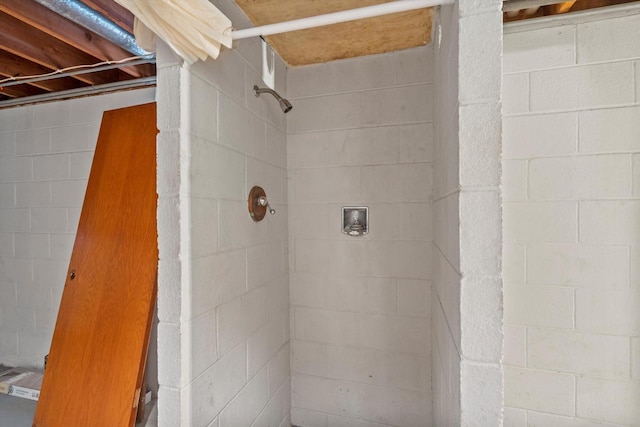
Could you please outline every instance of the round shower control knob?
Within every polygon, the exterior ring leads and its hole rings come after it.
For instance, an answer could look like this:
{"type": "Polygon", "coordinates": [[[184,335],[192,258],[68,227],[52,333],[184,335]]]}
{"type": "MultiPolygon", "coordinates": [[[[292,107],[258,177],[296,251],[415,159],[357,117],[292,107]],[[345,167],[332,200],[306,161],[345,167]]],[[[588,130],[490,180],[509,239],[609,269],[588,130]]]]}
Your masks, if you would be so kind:
{"type": "Polygon", "coordinates": [[[277,212],[270,205],[265,192],[262,188],[258,186],[254,186],[251,190],[249,194],[248,201],[248,207],[250,215],[253,220],[257,222],[261,221],[264,217],[268,209],[270,214],[274,215],[277,212]]]}

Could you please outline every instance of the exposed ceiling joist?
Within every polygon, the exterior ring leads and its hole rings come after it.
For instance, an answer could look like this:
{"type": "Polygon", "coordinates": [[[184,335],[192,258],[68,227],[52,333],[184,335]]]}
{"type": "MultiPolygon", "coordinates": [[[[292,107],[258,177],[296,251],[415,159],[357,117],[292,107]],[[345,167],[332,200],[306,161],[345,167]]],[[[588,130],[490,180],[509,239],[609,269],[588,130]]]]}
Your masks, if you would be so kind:
{"type": "MultiPolygon", "coordinates": [[[[45,7],[35,2],[26,2],[22,0],[1,0],[0,5],[0,11],[17,19],[77,49],[102,61],[124,59],[132,56],[132,54],[117,46],[100,36],[92,33],[88,30],[54,13],[45,7]]],[[[152,74],[151,66],[145,68],[123,67],[122,70],[133,77],[140,77],[152,74]]]]}
{"type": "Polygon", "coordinates": [[[555,14],[559,14],[568,12],[575,4],[577,0],[573,0],[571,1],[565,1],[565,2],[554,5],[555,14]]]}
{"type": "Polygon", "coordinates": [[[566,13],[599,8],[634,2],[639,0],[582,0],[578,1],[574,0],[570,1],[562,0],[503,0],[504,22],[510,22],[525,19],[529,19],[566,13]]]}
{"type": "Polygon", "coordinates": [[[134,19],[132,14],[128,10],[117,3],[113,0],[82,0],[83,3],[104,15],[110,18],[110,20],[118,25],[128,32],[133,33],[133,25],[134,19]]]}
{"type": "MultiPolygon", "coordinates": [[[[49,68],[45,67],[4,51],[0,49],[0,74],[6,77],[38,75],[47,73],[51,71],[49,68]]],[[[69,78],[56,79],[39,82],[30,85],[49,91],[58,91],[74,89],[86,85],[77,80],[69,78]]]]}
{"type": "MultiPolygon", "coordinates": [[[[36,29],[21,21],[3,13],[0,13],[0,26],[3,30],[3,34],[0,38],[0,47],[13,54],[53,70],[64,68],[68,64],[78,65],[83,64],[91,64],[97,62],[96,58],[84,53],[61,41],[51,37],[46,33],[36,29]]],[[[115,80],[119,80],[118,71],[108,71],[89,75],[75,76],[74,78],[89,84],[104,84],[115,80]]]]}
{"type": "MultiPolygon", "coordinates": [[[[99,93],[99,88],[110,91],[151,85],[149,78],[155,76],[155,67],[153,59],[122,64],[118,69],[95,71],[63,77],[59,74],[48,80],[21,79],[30,76],[39,76],[65,69],[81,66],[91,66],[105,62],[112,64],[135,55],[110,40],[99,35],[90,28],[85,28],[82,23],[78,24],[57,13],[35,0],[0,0],[0,80],[13,79],[0,86],[0,108],[19,104],[21,98],[30,103],[49,100],[48,95],[61,93],[64,98],[99,93]],[[7,103],[10,98],[16,100],[7,103]]],[[[108,20],[114,22],[126,31],[131,32],[133,24],[133,15],[113,0],[73,0],[80,5],[91,7],[98,11],[108,20]]],[[[91,10],[87,9],[85,16],[91,16],[91,10]]]]}

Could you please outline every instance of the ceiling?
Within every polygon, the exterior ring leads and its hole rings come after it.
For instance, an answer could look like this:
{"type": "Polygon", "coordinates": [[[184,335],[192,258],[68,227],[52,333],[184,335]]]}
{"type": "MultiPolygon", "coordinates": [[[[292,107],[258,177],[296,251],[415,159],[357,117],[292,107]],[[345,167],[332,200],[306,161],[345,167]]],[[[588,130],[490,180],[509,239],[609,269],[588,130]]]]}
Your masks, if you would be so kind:
{"type": "MultiPolygon", "coordinates": [[[[111,42],[50,10],[33,0],[0,0],[0,80],[11,77],[38,75],[69,67],[118,60],[134,56],[111,42]]],[[[76,95],[86,89],[104,85],[117,86],[117,82],[132,82],[138,79],[155,75],[155,64],[142,64],[118,69],[114,69],[11,86],[0,86],[0,108],[3,101],[22,99],[41,99],[42,95],[52,93],[67,93],[76,95]]],[[[125,30],[132,32],[133,15],[112,0],[82,0],[86,5],[99,12],[125,30]]]]}
{"type": "MultiPolygon", "coordinates": [[[[134,56],[113,43],[51,11],[34,0],[0,0],[0,80],[11,77],[39,75],[68,67],[118,60],[134,56]]],[[[289,66],[304,65],[404,49],[430,43],[433,9],[422,9],[352,22],[271,36],[267,39],[289,66]]],[[[146,63],[107,70],[15,85],[0,83],[0,108],[39,101],[55,96],[63,99],[111,90],[155,84],[149,77],[155,76],[155,64],[146,63]]],[[[234,0],[255,25],[261,25],[370,5],[384,3],[391,0],[234,0]]],[[[504,13],[505,22],[551,15],[629,2],[639,0],[591,0],[565,1],[558,4],[538,7],[532,5],[544,3],[544,0],[514,0],[504,4],[530,6],[504,13]]],[[[113,0],[79,0],[89,7],[100,13],[128,32],[132,32],[133,15],[113,0]]]]}
{"type": "MultiPolygon", "coordinates": [[[[276,35],[267,37],[267,40],[289,66],[306,65],[421,46],[430,42],[432,26],[433,9],[429,8],[334,25],[276,35]]],[[[256,26],[269,24],[387,2],[393,0],[325,0],[321,1],[301,0],[234,0],[256,26]]],[[[515,9],[503,14],[505,22],[542,17],[631,2],[636,0],[575,0],[569,1],[555,0],[509,0],[505,5],[513,4],[515,9]]]]}
{"type": "MultiPolygon", "coordinates": [[[[266,37],[268,42],[288,65],[295,66],[321,63],[341,59],[406,49],[430,43],[433,8],[427,8],[354,21],[287,33],[266,37]]],[[[320,1],[298,0],[234,0],[256,26],[258,26],[384,3],[391,0],[326,0],[320,1]]]]}

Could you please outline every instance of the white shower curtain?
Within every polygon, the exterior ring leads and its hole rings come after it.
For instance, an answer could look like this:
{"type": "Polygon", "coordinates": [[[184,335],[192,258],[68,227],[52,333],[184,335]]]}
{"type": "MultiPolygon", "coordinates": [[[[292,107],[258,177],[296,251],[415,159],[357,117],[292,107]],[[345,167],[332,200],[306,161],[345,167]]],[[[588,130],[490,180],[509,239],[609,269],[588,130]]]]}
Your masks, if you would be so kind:
{"type": "Polygon", "coordinates": [[[159,37],[187,62],[192,63],[199,59],[204,60],[208,57],[217,58],[222,45],[230,49],[232,45],[231,31],[232,27],[231,21],[219,10],[207,0],[117,0],[115,1],[132,12],[135,16],[134,33],[138,42],[143,49],[153,51],[155,46],[155,35],[159,37]]]}

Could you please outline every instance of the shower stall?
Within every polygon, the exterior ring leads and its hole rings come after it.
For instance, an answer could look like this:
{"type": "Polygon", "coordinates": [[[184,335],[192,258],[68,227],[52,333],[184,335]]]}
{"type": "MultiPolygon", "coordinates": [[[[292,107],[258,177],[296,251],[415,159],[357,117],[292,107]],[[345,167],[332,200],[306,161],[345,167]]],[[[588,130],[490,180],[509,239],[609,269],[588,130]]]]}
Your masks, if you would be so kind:
{"type": "MultiPolygon", "coordinates": [[[[158,345],[160,425],[391,426],[500,425],[502,414],[502,325],[500,173],[501,3],[464,1],[442,6],[434,24],[433,44],[409,50],[289,69],[278,58],[275,65],[275,101],[260,95],[260,41],[253,39],[241,40],[217,59],[187,67],[164,45],[158,53],[159,159],[159,231],[160,253],[158,345]],[[253,186],[261,186],[276,212],[255,223],[247,209],[247,195],[253,186]],[[344,233],[343,208],[367,208],[367,233],[344,233]]],[[[249,22],[232,3],[217,4],[233,22],[249,22]]]]}
{"type": "MultiPolygon", "coordinates": [[[[157,54],[158,170],[158,321],[151,352],[157,356],[157,425],[162,426],[378,426],[415,427],[469,425],[500,426],[502,414],[502,291],[500,275],[501,233],[500,171],[501,1],[462,0],[442,6],[434,16],[432,43],[418,48],[289,69],[276,57],[274,89],[262,89],[259,39],[238,40],[216,60],[186,64],[160,41],[157,54]],[[254,186],[263,189],[255,198],[264,218],[257,222],[247,200],[254,186]]],[[[92,139],[100,109],[87,100],[26,108],[24,118],[17,112],[0,113],[0,125],[18,126],[24,149],[36,135],[47,133],[47,151],[7,155],[0,173],[20,173],[10,162],[22,162],[31,175],[17,177],[27,205],[0,210],[9,233],[32,232],[31,226],[52,226],[51,253],[68,253],[90,163],[91,146],[74,147],[75,141],[92,139]],[[32,181],[42,182],[67,205],[38,206],[42,193],[32,181]],[[65,167],[75,175],[61,184],[57,175],[65,167]],[[68,159],[49,159],[55,145],[68,159]],[[64,161],[85,162],[76,170],[64,161]]],[[[18,309],[7,309],[1,301],[0,348],[7,363],[36,365],[47,350],[56,310],[57,289],[49,291],[49,309],[42,310],[40,298],[24,317],[18,309]],[[7,313],[45,327],[19,346],[6,336],[7,313]]],[[[18,252],[2,258],[16,260],[14,277],[28,267],[40,279],[59,276],[66,268],[64,260],[49,260],[40,252],[24,267],[18,252]]],[[[232,0],[213,1],[240,29],[252,25],[232,0]]],[[[104,97],[106,106],[149,102],[150,90],[119,95],[127,102],[104,97]]],[[[15,141],[0,141],[0,149],[17,146],[15,141]]],[[[0,295],[10,294],[2,283],[0,295]]],[[[34,249],[38,242],[24,242],[34,249]]]]}

